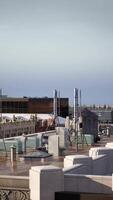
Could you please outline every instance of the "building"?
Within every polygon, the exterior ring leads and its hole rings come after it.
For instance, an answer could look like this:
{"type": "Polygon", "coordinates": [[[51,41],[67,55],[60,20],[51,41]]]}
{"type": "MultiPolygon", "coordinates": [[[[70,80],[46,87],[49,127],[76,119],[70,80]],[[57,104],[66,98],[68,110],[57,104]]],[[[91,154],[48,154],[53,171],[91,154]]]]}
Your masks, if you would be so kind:
{"type": "Polygon", "coordinates": [[[83,134],[90,134],[94,135],[95,139],[98,135],[98,115],[97,115],[89,110],[87,109],[83,109],[81,113],[82,119],[82,126],[83,134]]]}
{"type": "Polygon", "coordinates": [[[19,136],[23,134],[29,134],[38,132],[42,132],[47,130],[51,130],[55,129],[54,116],[49,114],[35,114],[29,113],[25,114],[19,113],[2,113],[1,117],[0,118],[0,138],[5,137],[5,138],[10,137],[19,136]],[[1,118],[2,116],[2,120],[1,118]]]}
{"type": "Polygon", "coordinates": [[[0,125],[0,138],[5,138],[10,137],[19,136],[23,134],[30,134],[35,132],[35,122],[33,121],[16,121],[14,122],[9,122],[1,124],[0,125]]]}
{"type": "Polygon", "coordinates": [[[75,127],[79,135],[82,135],[86,137],[86,135],[90,135],[87,137],[91,136],[92,139],[93,137],[94,142],[97,142],[98,136],[98,117],[97,115],[86,108],[85,108],[81,110],[81,115],[79,112],[78,115],[78,119],[76,123],[76,127],[75,127]]]}
{"type": "Polygon", "coordinates": [[[100,123],[105,123],[109,124],[107,123],[112,124],[113,122],[113,106],[105,105],[101,106],[103,105],[97,105],[99,106],[95,105],[90,106],[92,105],[88,106],[86,106],[86,107],[97,115],[98,115],[99,124],[100,123]]]}
{"type": "Polygon", "coordinates": [[[109,123],[109,124],[113,123],[113,111],[111,110],[104,110],[98,109],[100,110],[93,110],[91,111],[98,115],[99,124],[100,123],[109,123]]]}
{"type": "MultiPolygon", "coordinates": [[[[0,100],[1,109],[1,113],[48,113],[52,114],[53,112],[53,98],[44,97],[42,98],[31,98],[25,97],[21,98],[5,97],[3,96],[0,100]]],[[[57,105],[57,112],[60,116],[64,117],[68,116],[69,103],[69,99],[67,98],[60,98],[60,100],[57,105]]]]}

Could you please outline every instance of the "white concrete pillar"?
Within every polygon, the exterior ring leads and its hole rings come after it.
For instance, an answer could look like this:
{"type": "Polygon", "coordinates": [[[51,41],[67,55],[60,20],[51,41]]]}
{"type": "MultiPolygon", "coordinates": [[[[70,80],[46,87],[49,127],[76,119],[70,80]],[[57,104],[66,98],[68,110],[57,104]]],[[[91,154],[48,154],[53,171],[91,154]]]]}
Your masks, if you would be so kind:
{"type": "Polygon", "coordinates": [[[22,149],[23,153],[26,153],[26,147],[27,137],[24,133],[21,138],[22,144],[22,149]]]}
{"type": "Polygon", "coordinates": [[[14,163],[12,162],[16,161],[16,148],[13,144],[11,147],[11,163],[14,163]]]}
{"type": "Polygon", "coordinates": [[[64,175],[62,169],[58,168],[59,167],[52,166],[48,165],[50,166],[43,166],[31,167],[30,172],[29,178],[30,190],[30,199],[33,200],[54,200],[55,198],[55,192],[60,191],[64,191],[64,175]]]}
{"type": "Polygon", "coordinates": [[[68,116],[67,116],[65,120],[65,128],[70,129],[70,120],[68,116]]]}
{"type": "Polygon", "coordinates": [[[59,136],[57,135],[51,135],[50,137],[49,135],[48,142],[48,153],[53,155],[54,157],[58,157],[59,155],[59,136]]]}

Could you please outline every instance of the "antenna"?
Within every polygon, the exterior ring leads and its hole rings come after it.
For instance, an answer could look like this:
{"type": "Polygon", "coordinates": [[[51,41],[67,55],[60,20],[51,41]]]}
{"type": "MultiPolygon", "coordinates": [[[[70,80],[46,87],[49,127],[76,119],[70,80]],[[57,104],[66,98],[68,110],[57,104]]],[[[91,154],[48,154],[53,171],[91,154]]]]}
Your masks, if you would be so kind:
{"type": "Polygon", "coordinates": [[[74,120],[75,122],[78,117],[78,89],[76,88],[74,88],[74,120]]]}
{"type": "Polygon", "coordinates": [[[58,96],[58,116],[60,116],[60,91],[59,89],[58,96]]]}
{"type": "Polygon", "coordinates": [[[76,88],[74,88],[74,120],[75,130],[76,144],[76,152],[78,152],[78,123],[77,125],[78,119],[78,89],[76,88]]]}
{"type": "Polygon", "coordinates": [[[84,147],[84,143],[85,141],[87,145],[88,145],[85,135],[83,132],[83,122],[82,109],[81,111],[82,107],[82,100],[81,89],[79,95],[80,93],[80,109],[79,107],[80,111],[79,114],[80,112],[79,123],[79,130],[81,138],[82,146],[83,149],[84,147]]]}
{"type": "Polygon", "coordinates": [[[53,92],[53,111],[55,122],[55,127],[57,125],[56,121],[57,117],[57,91],[56,88],[53,92]]]}
{"type": "Polygon", "coordinates": [[[80,91],[80,115],[81,117],[81,113],[82,101],[81,90],[80,91]]]}

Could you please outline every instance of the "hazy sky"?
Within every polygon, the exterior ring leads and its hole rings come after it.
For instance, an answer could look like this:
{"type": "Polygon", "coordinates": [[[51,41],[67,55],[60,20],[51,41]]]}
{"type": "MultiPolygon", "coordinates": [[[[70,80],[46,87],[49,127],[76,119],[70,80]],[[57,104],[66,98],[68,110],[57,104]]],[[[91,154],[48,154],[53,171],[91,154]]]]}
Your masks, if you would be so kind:
{"type": "Polygon", "coordinates": [[[52,96],[53,89],[60,89],[62,97],[69,97],[72,102],[73,98],[73,89],[76,87],[82,90],[82,102],[89,104],[95,103],[98,104],[113,104],[113,0],[0,0],[0,86],[3,90],[3,93],[9,96],[35,96],[39,97],[46,96],[52,96]]]}

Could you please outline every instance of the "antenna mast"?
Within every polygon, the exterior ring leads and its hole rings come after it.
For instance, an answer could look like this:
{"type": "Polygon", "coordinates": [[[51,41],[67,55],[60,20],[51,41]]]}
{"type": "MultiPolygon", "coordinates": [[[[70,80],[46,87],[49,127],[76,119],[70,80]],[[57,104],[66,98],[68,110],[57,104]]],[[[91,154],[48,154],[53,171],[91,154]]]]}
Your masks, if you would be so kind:
{"type": "Polygon", "coordinates": [[[74,120],[75,130],[76,144],[76,152],[78,152],[78,89],[76,88],[74,88],[74,120]]]}
{"type": "Polygon", "coordinates": [[[53,92],[53,111],[55,122],[55,127],[57,124],[57,91],[56,88],[53,92]]]}
{"type": "Polygon", "coordinates": [[[80,91],[80,117],[81,115],[82,102],[81,89],[80,91]]]}
{"type": "Polygon", "coordinates": [[[58,96],[58,116],[60,116],[60,91],[59,89],[58,96]]]}

